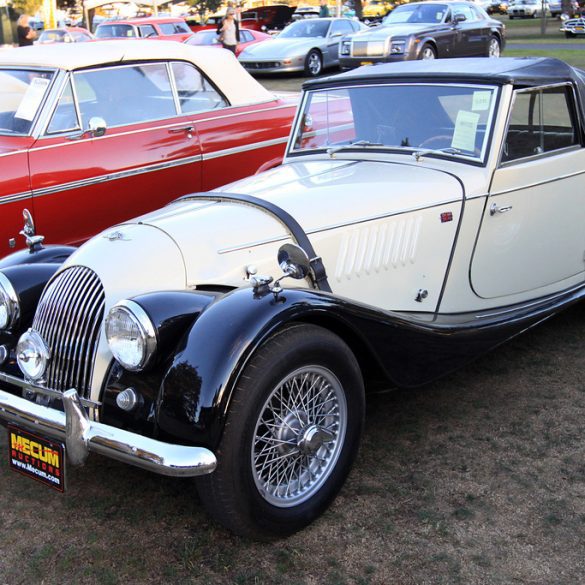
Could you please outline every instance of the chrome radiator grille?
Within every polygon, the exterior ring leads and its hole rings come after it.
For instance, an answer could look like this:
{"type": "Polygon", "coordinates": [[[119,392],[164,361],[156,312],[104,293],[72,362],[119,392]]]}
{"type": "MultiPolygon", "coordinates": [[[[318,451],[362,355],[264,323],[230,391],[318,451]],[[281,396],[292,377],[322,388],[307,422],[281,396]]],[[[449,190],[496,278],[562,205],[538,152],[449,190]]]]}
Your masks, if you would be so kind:
{"type": "Polygon", "coordinates": [[[76,266],[65,270],[52,280],[43,293],[34,318],[33,327],[43,338],[49,348],[51,357],[47,371],[46,384],[51,389],[63,391],[74,387],[82,397],[89,397],[91,378],[99,334],[104,312],[105,298],[102,284],[96,274],[88,268],[76,266]]]}

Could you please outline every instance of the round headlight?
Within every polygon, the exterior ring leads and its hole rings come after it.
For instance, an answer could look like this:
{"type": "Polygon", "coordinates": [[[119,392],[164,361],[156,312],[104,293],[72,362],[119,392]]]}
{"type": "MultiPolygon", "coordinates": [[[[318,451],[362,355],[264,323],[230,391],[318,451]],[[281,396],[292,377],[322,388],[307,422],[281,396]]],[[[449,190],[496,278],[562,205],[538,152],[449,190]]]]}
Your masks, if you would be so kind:
{"type": "Polygon", "coordinates": [[[105,325],[106,337],[111,351],[117,361],[126,369],[132,371],[140,371],[147,366],[155,352],[157,344],[156,333],[153,323],[142,307],[133,301],[126,300],[118,303],[111,309],[107,317],[105,325]]]}
{"type": "Polygon", "coordinates": [[[20,314],[20,306],[18,297],[10,281],[4,274],[0,272],[0,331],[12,328],[16,323],[20,314]]]}
{"type": "Polygon", "coordinates": [[[20,337],[16,348],[17,362],[19,367],[27,379],[37,381],[42,378],[46,370],[49,361],[50,355],[48,348],[41,336],[34,329],[30,329],[20,337]]]}

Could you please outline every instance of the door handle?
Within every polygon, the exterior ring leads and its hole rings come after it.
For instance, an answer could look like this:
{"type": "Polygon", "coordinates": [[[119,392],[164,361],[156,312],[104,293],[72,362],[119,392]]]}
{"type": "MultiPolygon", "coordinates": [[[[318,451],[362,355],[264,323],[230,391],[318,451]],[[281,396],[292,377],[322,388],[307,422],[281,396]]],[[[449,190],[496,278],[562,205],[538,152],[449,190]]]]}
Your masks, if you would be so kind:
{"type": "Polygon", "coordinates": [[[499,207],[496,203],[492,203],[490,207],[490,216],[494,216],[497,213],[505,213],[511,210],[512,210],[512,205],[510,205],[499,207]]]}
{"type": "Polygon", "coordinates": [[[187,133],[188,137],[191,138],[193,133],[195,129],[194,126],[190,125],[186,126],[177,128],[173,128],[169,130],[169,133],[174,134],[183,133],[187,133]]]}

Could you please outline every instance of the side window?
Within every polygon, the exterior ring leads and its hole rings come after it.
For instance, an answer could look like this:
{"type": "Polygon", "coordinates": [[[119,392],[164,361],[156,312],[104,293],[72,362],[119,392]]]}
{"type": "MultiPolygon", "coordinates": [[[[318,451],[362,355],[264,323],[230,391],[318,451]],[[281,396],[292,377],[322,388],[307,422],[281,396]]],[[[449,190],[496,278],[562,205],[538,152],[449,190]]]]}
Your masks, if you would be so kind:
{"type": "Polygon", "coordinates": [[[187,63],[182,63],[174,62],[172,67],[178,94],[181,111],[181,113],[193,113],[206,111],[221,108],[228,105],[224,98],[220,95],[200,72],[193,66],[187,63]]]}
{"type": "Polygon", "coordinates": [[[52,134],[64,132],[74,131],[79,129],[79,124],[75,107],[71,81],[69,81],[64,89],[47,129],[47,134],[52,134]]]}
{"type": "Polygon", "coordinates": [[[156,29],[151,25],[141,25],[138,27],[139,31],[140,37],[145,38],[153,37],[154,36],[158,36],[157,33],[156,29]]]}
{"type": "Polygon", "coordinates": [[[477,19],[474,14],[470,6],[461,5],[457,5],[454,10],[455,16],[461,15],[465,16],[465,22],[471,22],[477,19]]]}
{"type": "Polygon", "coordinates": [[[334,21],[331,28],[331,34],[339,33],[343,34],[352,33],[353,29],[349,21],[338,20],[340,21],[334,21]]]}
{"type": "Polygon", "coordinates": [[[502,161],[504,162],[533,156],[557,150],[579,144],[577,127],[571,107],[572,100],[569,85],[538,90],[516,92],[504,146],[502,161]]]}
{"type": "Polygon", "coordinates": [[[183,23],[179,22],[164,23],[158,24],[163,34],[168,35],[188,33],[192,31],[183,23]]]}
{"type": "Polygon", "coordinates": [[[75,85],[84,130],[88,128],[89,120],[93,117],[100,117],[104,119],[108,127],[124,125],[172,117],[177,114],[167,68],[164,63],[152,63],[152,64],[105,68],[98,70],[91,70],[75,74],[75,85]]]}

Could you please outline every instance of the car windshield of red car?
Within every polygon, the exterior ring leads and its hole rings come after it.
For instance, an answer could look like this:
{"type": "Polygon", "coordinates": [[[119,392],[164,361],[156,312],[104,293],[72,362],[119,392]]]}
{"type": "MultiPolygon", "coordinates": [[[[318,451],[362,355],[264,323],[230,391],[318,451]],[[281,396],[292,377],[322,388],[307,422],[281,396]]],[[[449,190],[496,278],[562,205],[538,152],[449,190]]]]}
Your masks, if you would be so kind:
{"type": "Polygon", "coordinates": [[[53,77],[53,72],[11,69],[0,69],[0,86],[3,90],[0,94],[0,134],[28,134],[35,119],[40,109],[53,77]]]}
{"type": "Polygon", "coordinates": [[[96,31],[96,38],[121,38],[136,37],[136,32],[133,26],[126,24],[105,24],[99,26],[96,31]]]}

